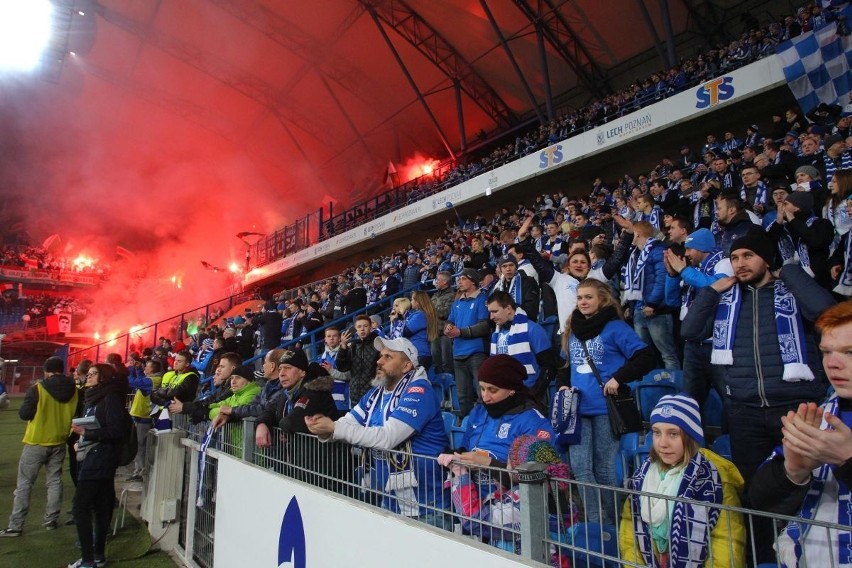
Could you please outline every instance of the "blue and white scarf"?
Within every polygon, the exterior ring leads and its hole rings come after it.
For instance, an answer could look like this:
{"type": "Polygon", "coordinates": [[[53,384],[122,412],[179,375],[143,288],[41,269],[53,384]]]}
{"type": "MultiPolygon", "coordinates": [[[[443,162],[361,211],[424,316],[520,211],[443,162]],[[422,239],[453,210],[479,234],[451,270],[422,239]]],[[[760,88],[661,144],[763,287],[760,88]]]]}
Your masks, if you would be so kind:
{"type": "Polygon", "coordinates": [[[386,390],[382,386],[374,387],[368,398],[366,406],[366,414],[362,414],[358,407],[352,411],[362,415],[366,425],[371,425],[371,418],[376,411],[382,413],[382,424],[388,419],[397,407],[402,396],[415,378],[418,367],[407,373],[398,381],[391,394],[391,398],[386,405],[382,408],[382,396],[386,390]]]}
{"type": "MultiPolygon", "coordinates": [[[[800,238],[796,243],[786,224],[783,228],[783,234],[777,245],[783,264],[797,263],[801,265],[806,272],[813,278],[814,274],[810,266],[810,262],[808,250],[806,243],[800,238]]],[[[806,221],[806,226],[810,228],[817,218],[812,214],[806,221]]]]}
{"type": "MultiPolygon", "coordinates": [[[[794,295],[789,291],[781,279],[774,281],[774,301],[775,321],[783,369],[782,380],[789,382],[808,381],[815,379],[813,373],[807,363],[807,355],[804,343],[804,331],[802,321],[794,295]]],[[[741,285],[737,284],[722,295],[717,309],[713,332],[713,349],[710,363],[718,365],[732,365],[736,326],[738,321],[742,294],[741,285]]]]}
{"type": "Polygon", "coordinates": [[[824,152],[822,154],[822,159],[824,164],[826,175],[825,174],[826,188],[831,181],[835,172],[839,169],[852,169],[852,152],[845,151],[841,154],[840,159],[841,165],[838,167],[834,161],[824,152]]]}
{"type": "Polygon", "coordinates": [[[846,239],[844,250],[842,271],[840,275],[838,284],[834,287],[833,291],[843,296],[847,297],[852,296],[852,233],[847,233],[844,238],[846,239]]]}
{"type": "Polygon", "coordinates": [[[210,445],[218,433],[213,427],[212,422],[208,427],[202,439],[199,450],[197,460],[197,473],[198,477],[197,484],[197,494],[196,507],[205,507],[205,485],[209,480],[205,479],[205,473],[207,461],[207,451],[210,445]]]}
{"type": "MultiPolygon", "coordinates": [[[[698,268],[701,273],[707,275],[714,275],[716,265],[725,258],[722,250],[717,249],[706,257],[702,262],[698,268]]],[[[695,286],[687,285],[682,295],[682,303],[680,313],[680,319],[683,320],[688,312],[689,307],[697,294],[697,290],[695,286]]]]}
{"type": "Polygon", "coordinates": [[[509,293],[512,297],[516,305],[519,306],[522,304],[522,293],[521,276],[518,272],[508,283],[508,291],[505,286],[506,280],[501,278],[500,285],[500,289],[509,293]]]}
{"type": "Polygon", "coordinates": [[[647,241],[641,251],[638,249],[631,254],[626,265],[623,270],[624,301],[633,301],[642,300],[644,283],[643,270],[649,257],[652,246],[657,242],[655,238],[651,237],[647,241]]]}
{"type": "MultiPolygon", "coordinates": [[[[720,517],[720,509],[676,501],[671,508],[669,548],[670,555],[668,565],[674,567],[702,567],[708,556],[710,535],[720,517]]],[[[723,491],[719,473],[713,464],[700,453],[696,453],[684,469],[683,476],[676,496],[687,499],[706,502],[710,504],[721,504],[723,500],[723,491]]],[[[630,496],[633,528],[638,549],[646,566],[660,566],[654,549],[649,525],[642,520],[640,513],[642,501],[651,498],[645,495],[635,494],[630,496]]],[[[641,490],[652,463],[650,457],[642,465],[640,469],[629,482],[629,489],[641,490]]]]}
{"type": "Polygon", "coordinates": [[[390,325],[388,333],[388,337],[391,339],[394,339],[403,337],[403,332],[406,324],[407,324],[409,316],[413,310],[409,310],[403,317],[397,317],[390,325]]]}
{"type": "MultiPolygon", "coordinates": [[[[388,477],[384,490],[393,493],[396,498],[396,502],[403,516],[412,517],[420,514],[420,508],[417,499],[415,489],[418,485],[410,441],[407,440],[392,450],[383,450],[375,449],[371,452],[374,460],[387,464],[388,470],[388,477]]],[[[383,406],[384,387],[376,387],[369,395],[366,407],[365,424],[370,425],[373,414],[377,412],[381,413],[382,424],[386,423],[399,404],[400,400],[414,381],[421,378],[425,379],[425,372],[419,373],[423,367],[418,367],[405,374],[395,386],[387,403],[383,406]]]]}
{"type": "MultiPolygon", "coordinates": [[[[767,202],[767,186],[762,180],[758,180],[757,185],[757,189],[755,198],[754,203],[751,203],[752,206],[760,204],[765,206],[767,202]]],[[[743,201],[748,203],[747,192],[747,188],[743,185],[740,191],[740,196],[743,201]]]]}
{"type": "MultiPolygon", "coordinates": [[[[778,559],[782,566],[790,568],[799,566],[803,556],[807,566],[835,566],[840,568],[852,566],[852,534],[848,531],[838,531],[814,526],[810,523],[791,522],[782,532],[777,541],[778,559]]],[[[812,472],[812,480],[798,516],[803,519],[820,521],[848,526],[852,525],[852,495],[848,486],[838,482],[834,475],[835,466],[824,464],[812,472]],[[823,494],[832,496],[828,499],[823,499],[823,494]]],[[[835,392],[823,407],[823,411],[840,417],[839,398],[835,392]]],[[[769,459],[783,454],[783,447],[779,448],[769,459]]],[[[820,430],[828,429],[828,425],[823,417],[820,430]]]]}
{"type": "Polygon", "coordinates": [[[491,336],[490,355],[507,354],[511,356],[522,364],[527,372],[528,378],[526,382],[537,377],[537,367],[535,355],[532,351],[529,339],[529,318],[522,308],[518,308],[508,330],[497,329],[491,336]]]}

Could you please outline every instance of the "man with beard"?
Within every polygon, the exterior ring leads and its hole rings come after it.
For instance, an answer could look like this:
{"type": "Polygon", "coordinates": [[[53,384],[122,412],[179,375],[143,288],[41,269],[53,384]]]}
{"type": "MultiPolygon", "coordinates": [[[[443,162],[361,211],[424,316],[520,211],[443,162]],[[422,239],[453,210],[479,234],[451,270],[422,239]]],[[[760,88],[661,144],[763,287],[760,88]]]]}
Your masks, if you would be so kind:
{"type": "Polygon", "coordinates": [[[374,449],[367,454],[372,459],[369,483],[372,490],[384,493],[382,507],[406,517],[413,518],[441,528],[447,527],[447,517],[440,511],[448,506],[443,493],[443,476],[435,459],[445,448],[447,440],[439,406],[424,369],[418,365],[418,352],[409,340],[402,338],[392,339],[375,338],[374,347],[380,351],[375,386],[351,411],[335,422],[324,416],[305,416],[305,422],[309,430],[323,441],[333,440],[374,449]]]}
{"type": "Polygon", "coordinates": [[[763,233],[761,227],[753,222],[753,220],[745,210],[743,201],[736,192],[721,192],[715,200],[715,214],[719,227],[719,231],[714,231],[717,246],[727,255],[733,242],[739,238],[743,237],[753,232],[763,233]]]}
{"type": "Polygon", "coordinates": [[[821,287],[798,265],[785,265],[778,281],[769,270],[776,258],[776,245],[764,234],[750,234],[735,241],[731,247],[730,258],[734,276],[722,278],[699,290],[683,321],[681,332],[685,340],[698,342],[713,337],[711,363],[722,367],[725,392],[724,399],[731,439],[732,459],[748,484],[760,463],[782,442],[781,418],[802,403],[823,400],[826,386],[811,325],[823,310],[835,303],[830,293],[821,287]]]}

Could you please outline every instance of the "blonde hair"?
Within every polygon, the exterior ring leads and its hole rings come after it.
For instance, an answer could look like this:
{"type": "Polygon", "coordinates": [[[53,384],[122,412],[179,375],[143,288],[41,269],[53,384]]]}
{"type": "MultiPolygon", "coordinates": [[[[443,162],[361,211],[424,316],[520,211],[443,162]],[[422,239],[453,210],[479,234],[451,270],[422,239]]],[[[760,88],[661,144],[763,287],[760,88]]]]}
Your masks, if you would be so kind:
{"type": "Polygon", "coordinates": [[[400,315],[408,312],[411,307],[411,302],[408,298],[400,297],[393,300],[393,304],[394,308],[399,307],[401,311],[400,315]]]}
{"type": "MultiPolygon", "coordinates": [[[[592,278],[588,278],[579,283],[577,288],[578,292],[582,288],[593,288],[596,290],[600,303],[598,311],[607,307],[611,307],[615,308],[619,318],[623,318],[621,307],[617,299],[613,295],[611,287],[606,283],[592,278]]],[[[569,353],[568,344],[571,333],[571,322],[574,314],[570,314],[568,318],[561,340],[562,348],[565,353],[569,353]]]]}
{"type": "Polygon", "coordinates": [[[439,334],[439,318],[427,292],[421,290],[412,293],[412,304],[415,300],[419,310],[423,312],[426,318],[427,324],[426,330],[427,332],[427,339],[431,342],[438,338],[439,334]]]}

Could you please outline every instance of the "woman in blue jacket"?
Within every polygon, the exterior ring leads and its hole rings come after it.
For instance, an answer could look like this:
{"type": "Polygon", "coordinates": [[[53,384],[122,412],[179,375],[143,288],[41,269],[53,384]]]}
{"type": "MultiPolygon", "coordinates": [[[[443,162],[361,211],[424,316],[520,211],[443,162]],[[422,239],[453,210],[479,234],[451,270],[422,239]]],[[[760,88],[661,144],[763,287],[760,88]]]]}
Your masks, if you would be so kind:
{"type": "Polygon", "coordinates": [[[427,292],[415,290],[410,301],[405,298],[396,298],[391,314],[392,321],[389,335],[391,339],[402,337],[409,339],[418,351],[418,362],[427,372],[431,365],[432,359],[430,346],[432,341],[438,337],[438,318],[427,292]]]}
{"type": "MultiPolygon", "coordinates": [[[[562,338],[563,356],[568,362],[569,374],[561,372],[556,385],[561,389],[573,386],[580,390],[581,443],[569,447],[570,467],[578,481],[611,486],[616,486],[615,462],[619,440],[612,434],[604,394],[615,394],[622,385],[640,378],[653,369],[655,364],[655,354],[623,319],[618,302],[613,296],[607,283],[587,278],[577,287],[577,306],[569,320],[562,338]],[[587,357],[587,351],[599,373],[603,384],[602,388],[587,357]]],[[[617,516],[613,493],[605,490],[588,489],[583,496],[586,520],[613,524],[617,516]]]]}

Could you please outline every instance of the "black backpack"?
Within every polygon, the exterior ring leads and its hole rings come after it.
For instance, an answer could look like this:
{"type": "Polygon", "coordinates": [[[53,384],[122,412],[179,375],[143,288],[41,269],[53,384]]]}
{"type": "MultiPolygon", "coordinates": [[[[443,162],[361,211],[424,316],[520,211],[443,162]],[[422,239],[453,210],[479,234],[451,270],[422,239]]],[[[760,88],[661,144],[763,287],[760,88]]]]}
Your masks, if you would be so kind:
{"type": "Polygon", "coordinates": [[[134,423],[129,413],[125,410],[124,412],[127,425],[122,441],[118,444],[118,466],[124,466],[128,465],[135,459],[138,449],[138,442],[134,423]]]}

